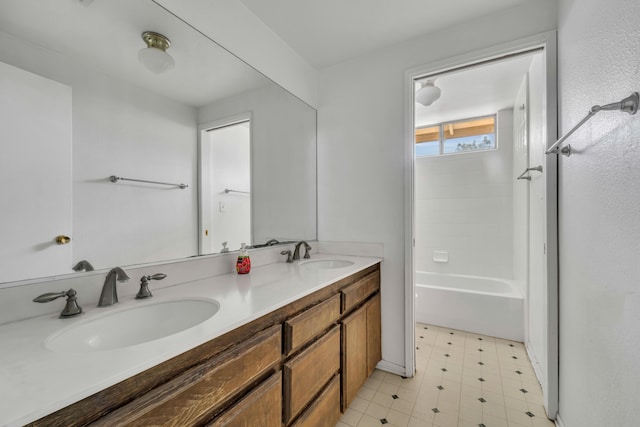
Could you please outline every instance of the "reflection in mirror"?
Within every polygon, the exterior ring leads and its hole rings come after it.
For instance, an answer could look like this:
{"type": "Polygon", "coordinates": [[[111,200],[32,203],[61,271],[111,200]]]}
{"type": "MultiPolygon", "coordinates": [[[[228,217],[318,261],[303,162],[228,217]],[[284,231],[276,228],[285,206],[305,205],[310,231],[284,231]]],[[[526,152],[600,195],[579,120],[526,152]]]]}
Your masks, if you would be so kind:
{"type": "Polygon", "coordinates": [[[206,254],[227,251],[231,248],[239,248],[242,243],[251,244],[251,196],[250,187],[251,183],[250,164],[250,116],[245,116],[215,124],[203,125],[200,136],[200,254],[206,254]]]}
{"type": "MultiPolygon", "coordinates": [[[[245,243],[258,244],[273,238],[281,240],[316,239],[316,112],[152,1],[117,0],[86,2],[63,0],[5,0],[0,3],[0,110],[0,180],[17,184],[0,188],[3,207],[0,217],[6,237],[0,245],[0,282],[9,287],[15,281],[70,273],[79,260],[87,260],[97,269],[171,260],[220,251],[224,240],[230,250],[237,250],[241,242],[217,235],[214,229],[208,250],[204,250],[199,226],[198,137],[203,125],[243,115],[251,116],[250,177],[248,192],[250,227],[245,243]],[[157,75],[138,60],[139,51],[147,47],[141,35],[147,30],[164,34],[172,43],[166,51],[175,61],[175,67],[157,75]],[[111,175],[140,180],[187,184],[185,188],[131,181],[110,182],[111,175]],[[56,236],[70,236],[67,244],[56,244],[56,236]],[[15,267],[7,274],[9,263],[15,267]]],[[[226,230],[224,223],[216,228],[226,230]]]]}

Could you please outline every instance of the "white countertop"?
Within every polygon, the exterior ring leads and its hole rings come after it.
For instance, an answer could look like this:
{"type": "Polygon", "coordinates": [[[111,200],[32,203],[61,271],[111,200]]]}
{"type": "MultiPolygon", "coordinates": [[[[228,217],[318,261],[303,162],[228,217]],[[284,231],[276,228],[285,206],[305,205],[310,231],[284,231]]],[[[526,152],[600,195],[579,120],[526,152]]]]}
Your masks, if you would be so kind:
{"type": "Polygon", "coordinates": [[[76,318],[60,319],[55,315],[43,316],[0,326],[0,426],[20,426],[54,412],[219,336],[339,280],[379,262],[381,258],[320,254],[314,254],[313,259],[339,259],[353,261],[353,265],[342,268],[312,270],[300,266],[298,261],[290,264],[282,262],[256,267],[248,275],[224,274],[153,291],[153,297],[147,300],[123,299],[117,305],[101,308],[83,306],[84,313],[76,318]],[[137,306],[184,298],[210,298],[219,301],[220,309],[213,317],[194,327],[167,337],[121,349],[76,353],[58,353],[48,350],[44,344],[47,338],[63,328],[137,306]]]}

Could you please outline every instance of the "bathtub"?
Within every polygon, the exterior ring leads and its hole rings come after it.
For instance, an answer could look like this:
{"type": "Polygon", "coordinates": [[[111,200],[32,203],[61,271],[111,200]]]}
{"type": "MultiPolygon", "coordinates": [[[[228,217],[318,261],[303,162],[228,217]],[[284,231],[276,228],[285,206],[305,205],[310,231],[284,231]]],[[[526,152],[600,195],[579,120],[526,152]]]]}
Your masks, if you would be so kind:
{"type": "Polygon", "coordinates": [[[415,313],[417,322],[425,323],[523,342],[524,298],[510,280],[473,276],[456,275],[425,272],[415,272],[416,287],[415,313]]]}

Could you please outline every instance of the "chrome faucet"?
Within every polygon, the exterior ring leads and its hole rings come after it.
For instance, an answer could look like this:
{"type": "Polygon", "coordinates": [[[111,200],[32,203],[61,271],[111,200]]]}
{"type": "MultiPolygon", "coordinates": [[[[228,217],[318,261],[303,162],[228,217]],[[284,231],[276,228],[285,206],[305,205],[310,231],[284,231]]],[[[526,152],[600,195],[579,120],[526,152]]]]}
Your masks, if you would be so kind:
{"type": "Polygon", "coordinates": [[[305,248],[305,253],[304,258],[306,259],[310,258],[309,251],[313,248],[305,241],[299,241],[295,246],[295,248],[292,259],[295,260],[299,260],[300,258],[300,248],[303,244],[305,248]]]}
{"type": "Polygon", "coordinates": [[[112,305],[118,303],[118,298],[116,284],[116,280],[122,282],[126,281],[130,278],[123,269],[119,267],[115,267],[109,271],[105,279],[98,305],[98,307],[102,307],[112,305]]]}
{"type": "Polygon", "coordinates": [[[265,244],[265,246],[271,246],[281,243],[276,239],[269,239],[265,244]]]}
{"type": "Polygon", "coordinates": [[[93,271],[94,269],[92,265],[86,260],[81,260],[72,268],[74,272],[87,271],[93,271]]]}

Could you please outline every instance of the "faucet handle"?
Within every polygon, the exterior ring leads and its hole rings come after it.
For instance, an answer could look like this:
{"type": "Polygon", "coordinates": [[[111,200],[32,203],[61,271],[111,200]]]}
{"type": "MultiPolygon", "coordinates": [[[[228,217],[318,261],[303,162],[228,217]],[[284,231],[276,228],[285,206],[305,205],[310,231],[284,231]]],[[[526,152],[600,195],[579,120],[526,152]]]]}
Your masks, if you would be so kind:
{"type": "Polygon", "coordinates": [[[308,245],[305,241],[305,254],[303,258],[307,259],[311,258],[310,257],[309,251],[310,252],[312,248],[309,244],[308,245]]]}
{"type": "Polygon", "coordinates": [[[65,308],[61,312],[59,317],[63,318],[76,316],[82,313],[82,308],[78,305],[76,296],[77,292],[72,288],[67,291],[57,292],[52,292],[43,294],[33,299],[33,302],[44,303],[49,302],[61,297],[67,297],[65,308]]]}
{"type": "Polygon", "coordinates": [[[167,275],[162,273],[156,273],[156,274],[144,276],[141,278],[140,289],[135,298],[140,299],[148,298],[152,296],[152,294],[148,287],[148,280],[161,280],[167,277],[167,275]]]}
{"type": "Polygon", "coordinates": [[[286,261],[287,263],[291,263],[293,262],[291,250],[283,250],[282,252],[281,250],[281,255],[287,255],[287,259],[286,261]]]}

